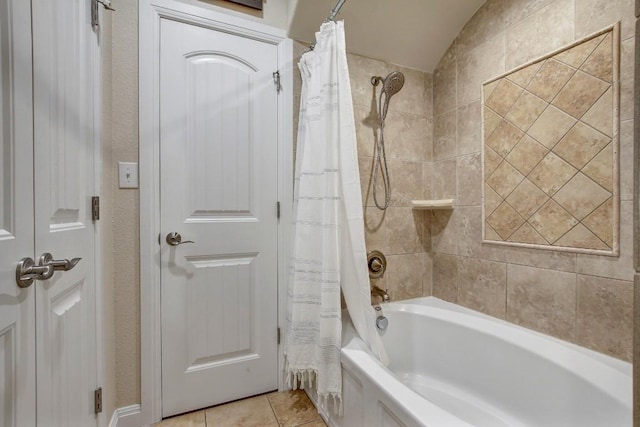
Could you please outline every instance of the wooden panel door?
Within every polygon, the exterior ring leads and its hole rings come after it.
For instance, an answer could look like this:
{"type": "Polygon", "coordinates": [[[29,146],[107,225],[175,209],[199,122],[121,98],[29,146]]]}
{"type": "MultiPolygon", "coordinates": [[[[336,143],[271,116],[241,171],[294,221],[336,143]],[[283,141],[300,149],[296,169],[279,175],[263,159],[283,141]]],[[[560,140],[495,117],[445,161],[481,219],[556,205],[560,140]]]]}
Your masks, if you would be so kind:
{"type": "Polygon", "coordinates": [[[176,21],[161,20],[160,105],[161,240],[162,382],[163,417],[277,389],[277,92],[272,75],[277,68],[277,47],[259,41],[176,21]],[[182,244],[172,246],[165,239],[171,231],[181,234],[182,244]]]}
{"type": "Polygon", "coordinates": [[[5,0],[0,3],[0,425],[8,427],[35,427],[36,394],[35,389],[35,286],[24,288],[18,287],[15,275],[16,265],[22,257],[33,257],[34,228],[33,223],[33,140],[31,44],[31,19],[29,2],[22,0],[5,0]]]}
{"type": "Polygon", "coordinates": [[[96,229],[91,216],[91,198],[96,192],[94,149],[98,141],[95,127],[97,91],[96,73],[98,45],[91,23],[91,0],[65,0],[61,2],[46,0],[32,0],[33,28],[35,187],[35,254],[51,253],[55,259],[83,258],[71,271],[59,271],[49,280],[36,283],[37,363],[37,410],[38,426],[91,426],[97,423],[94,407],[94,391],[97,387],[95,274],[94,243],[96,229]]]}

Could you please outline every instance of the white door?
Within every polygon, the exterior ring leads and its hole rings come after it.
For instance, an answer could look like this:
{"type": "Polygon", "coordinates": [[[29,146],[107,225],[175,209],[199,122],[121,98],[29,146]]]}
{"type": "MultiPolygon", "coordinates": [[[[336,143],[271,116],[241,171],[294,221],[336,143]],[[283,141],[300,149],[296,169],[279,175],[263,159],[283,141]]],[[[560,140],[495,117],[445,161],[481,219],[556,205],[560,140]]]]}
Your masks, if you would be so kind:
{"type": "Polygon", "coordinates": [[[35,425],[36,394],[35,389],[35,287],[19,288],[16,282],[16,264],[21,257],[33,256],[34,227],[33,194],[33,133],[31,61],[31,28],[30,3],[23,0],[5,0],[0,3],[0,139],[0,425],[8,427],[30,427],[35,425]]]}
{"type": "Polygon", "coordinates": [[[94,118],[98,84],[95,80],[96,70],[97,36],[91,25],[91,0],[65,0],[61,2],[46,0],[32,0],[33,27],[35,187],[35,256],[48,252],[57,260],[83,258],[71,271],[57,271],[50,280],[36,283],[37,363],[37,409],[38,426],[95,426],[94,391],[97,386],[96,343],[96,321],[94,241],[96,230],[92,220],[91,197],[96,194],[94,148],[96,141],[94,118]]]}
{"type": "Polygon", "coordinates": [[[160,127],[161,261],[162,387],[163,417],[277,389],[277,91],[271,74],[277,69],[277,46],[197,26],[163,19],[161,23],[160,86],[160,127]],[[166,241],[170,232],[179,233],[183,243],[174,247],[166,241]]]}
{"type": "Polygon", "coordinates": [[[13,395],[0,399],[0,405],[4,404],[4,425],[24,427],[37,426],[89,426],[98,424],[94,409],[94,392],[97,386],[96,323],[94,239],[96,231],[91,219],[91,198],[96,189],[94,150],[96,139],[94,120],[97,84],[94,80],[98,38],[91,28],[90,0],[74,0],[53,3],[47,0],[13,1],[2,13],[2,82],[20,81],[21,87],[5,92],[12,84],[2,85],[2,112],[17,113],[16,103],[21,103],[20,115],[2,115],[4,156],[2,164],[2,202],[4,238],[0,237],[2,269],[2,294],[0,298],[0,331],[13,331],[0,340],[0,363],[5,366],[0,375],[4,382],[1,393],[9,394],[14,390],[18,403],[12,403],[13,395]],[[39,263],[43,253],[51,253],[59,268],[48,280],[39,280],[19,292],[17,301],[12,299],[18,289],[16,282],[16,264],[20,258],[29,257],[39,263]],[[5,42],[12,42],[5,30],[20,31],[20,46],[6,56],[5,42]],[[73,269],[63,272],[65,259],[83,258],[73,269]],[[22,333],[28,340],[15,347],[26,351],[9,353],[16,336],[22,340],[22,333]],[[20,70],[5,66],[5,57],[22,66],[20,70]],[[14,312],[22,315],[8,323],[3,317],[14,312]],[[8,15],[22,11],[21,19],[8,15]]]}

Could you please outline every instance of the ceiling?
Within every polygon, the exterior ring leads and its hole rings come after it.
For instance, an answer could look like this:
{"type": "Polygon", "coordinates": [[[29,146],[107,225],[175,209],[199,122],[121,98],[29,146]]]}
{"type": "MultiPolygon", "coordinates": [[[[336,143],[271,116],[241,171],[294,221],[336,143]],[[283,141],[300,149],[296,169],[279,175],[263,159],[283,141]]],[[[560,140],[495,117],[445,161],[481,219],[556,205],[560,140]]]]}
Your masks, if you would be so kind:
{"type": "MultiPolygon", "coordinates": [[[[337,18],[345,20],[347,51],[353,53],[432,73],[447,49],[464,25],[486,0],[347,0],[337,18]]],[[[290,15],[289,36],[294,39],[305,42],[313,42],[314,34],[336,4],[336,0],[290,0],[289,11],[290,15]]]]}

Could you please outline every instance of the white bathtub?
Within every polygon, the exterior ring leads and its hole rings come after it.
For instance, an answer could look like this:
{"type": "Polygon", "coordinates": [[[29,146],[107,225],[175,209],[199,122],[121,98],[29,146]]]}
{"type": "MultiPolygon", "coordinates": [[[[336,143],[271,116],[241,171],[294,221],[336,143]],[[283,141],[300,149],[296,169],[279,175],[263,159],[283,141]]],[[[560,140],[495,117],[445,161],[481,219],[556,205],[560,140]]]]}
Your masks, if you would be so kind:
{"type": "MultiPolygon", "coordinates": [[[[324,413],[325,420],[333,427],[419,426],[440,427],[474,426],[479,427],[623,427],[632,425],[632,381],[630,364],[431,297],[383,305],[383,314],[389,318],[389,326],[383,338],[391,363],[387,369],[370,356],[361,340],[355,336],[349,321],[345,322],[342,357],[344,414],[324,413]]],[[[309,394],[314,398],[313,389],[309,394]]]]}

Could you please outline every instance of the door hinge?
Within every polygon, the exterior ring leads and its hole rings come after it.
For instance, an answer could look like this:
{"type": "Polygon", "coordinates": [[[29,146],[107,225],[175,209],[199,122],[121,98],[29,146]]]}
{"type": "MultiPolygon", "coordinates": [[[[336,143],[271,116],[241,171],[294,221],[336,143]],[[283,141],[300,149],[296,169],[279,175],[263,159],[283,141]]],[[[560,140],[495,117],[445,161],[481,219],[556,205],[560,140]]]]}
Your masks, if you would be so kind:
{"type": "Polygon", "coordinates": [[[278,71],[274,71],[272,75],[273,75],[274,83],[276,87],[276,89],[278,93],[281,92],[282,88],[281,83],[281,79],[280,72],[278,71]]]}
{"type": "Polygon", "coordinates": [[[281,341],[281,330],[279,326],[277,329],[277,344],[279,345],[281,341]]]}
{"type": "Polygon", "coordinates": [[[100,200],[99,196],[94,196],[91,198],[91,202],[92,220],[96,221],[100,219],[100,200]]]}
{"type": "Polygon", "coordinates": [[[277,203],[277,218],[280,219],[281,213],[281,206],[279,200],[277,203]]]}
{"type": "Polygon", "coordinates": [[[115,10],[111,5],[111,0],[91,0],[91,23],[93,28],[96,29],[99,27],[99,5],[102,5],[106,10],[115,11],[115,10]]]}
{"type": "Polygon", "coordinates": [[[94,391],[94,409],[96,414],[101,413],[102,411],[102,388],[100,387],[94,391]]]}

